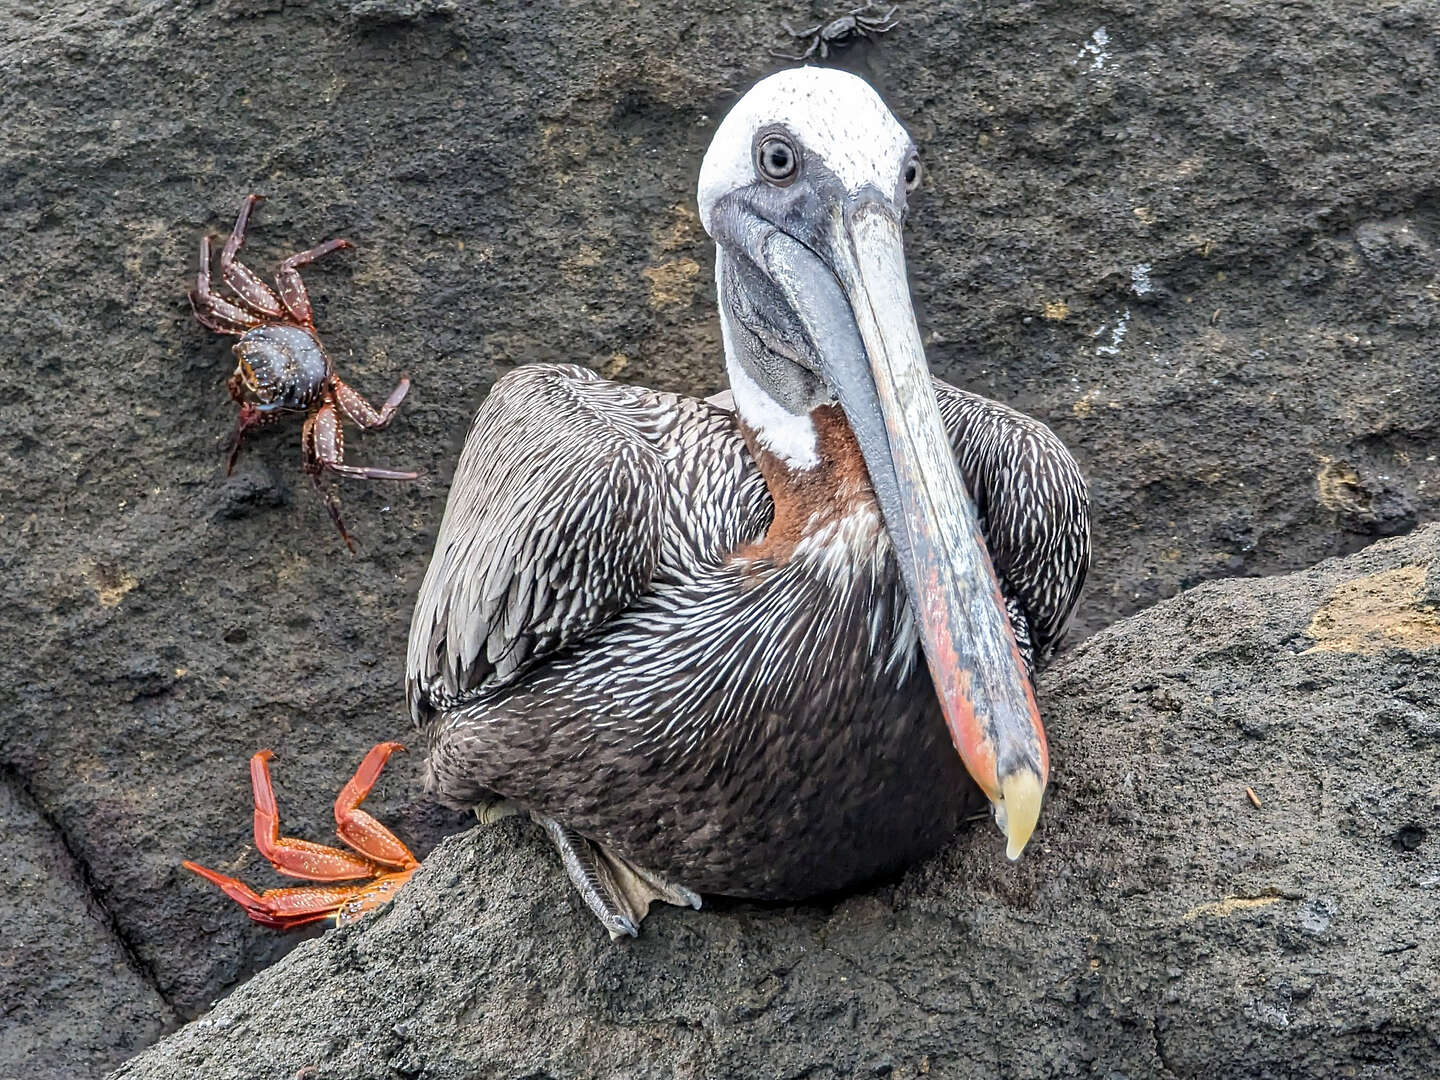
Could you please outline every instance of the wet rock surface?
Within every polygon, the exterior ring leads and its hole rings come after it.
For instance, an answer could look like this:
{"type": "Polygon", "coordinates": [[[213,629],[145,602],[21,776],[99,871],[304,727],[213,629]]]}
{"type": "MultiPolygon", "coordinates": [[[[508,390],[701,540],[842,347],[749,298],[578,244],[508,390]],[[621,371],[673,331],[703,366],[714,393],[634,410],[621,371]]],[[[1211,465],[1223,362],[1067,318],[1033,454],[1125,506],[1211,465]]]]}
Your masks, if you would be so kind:
{"type": "MultiPolygon", "coordinates": [[[[75,1014],[102,1023],[104,1001],[137,1001],[136,972],[158,1000],[154,1025],[190,1017],[295,944],[244,922],[219,895],[177,868],[187,855],[263,886],[276,883],[250,849],[245,758],[270,745],[286,828],[316,840],[331,834],[329,801],[371,743],[405,735],[399,688],[405,629],[466,423],[498,369],[557,357],[665,388],[708,394],[722,384],[709,247],[692,209],[699,159],[723,110],[790,46],[778,23],[809,24],[835,11],[788,4],[499,5],[472,0],[228,0],[44,6],[0,0],[0,361],[0,761],[56,836],[126,961],[73,984],[75,1014]],[[299,419],[258,434],[226,480],[228,341],[196,325],[184,300],[201,232],[225,233],[245,192],[265,192],[244,257],[266,275],[284,255],[340,234],[358,245],[306,271],[321,333],[345,378],[378,402],[404,369],[416,384],[391,430],[348,440],[352,461],[426,470],[416,485],[345,483],[340,494],[362,554],[347,555],[299,468],[299,419]]],[[[933,366],[947,378],[1046,418],[1092,477],[1097,560],[1076,636],[1205,578],[1293,570],[1436,517],[1440,126],[1430,4],[1255,3],[902,4],[900,28],[839,58],[874,81],[922,145],[928,178],[909,235],[913,284],[933,366]]],[[[419,805],[418,761],[392,762],[372,807],[421,851],[463,822],[419,805]]],[[[76,1019],[78,1046],[124,1048],[105,1031],[76,1019]]],[[[0,958],[36,979],[35,957],[0,941],[0,958]]],[[[3,816],[14,833],[39,828],[17,809],[3,816]]]]}
{"type": "Polygon", "coordinates": [[[640,940],[613,945],[571,892],[539,829],[512,820],[446,840],[388,910],[307,944],[116,1074],[128,1080],[181,1076],[448,1077],[1061,1076],[1432,1077],[1440,1067],[1440,937],[1440,711],[1440,525],[1289,577],[1207,584],[1097,634],[1056,664],[1041,686],[1055,754],[1053,785],[1036,845],[1013,865],[988,824],[962,834],[942,856],[864,894],[799,908],[720,903],[699,912],[664,909],[647,920],[640,940]]]}

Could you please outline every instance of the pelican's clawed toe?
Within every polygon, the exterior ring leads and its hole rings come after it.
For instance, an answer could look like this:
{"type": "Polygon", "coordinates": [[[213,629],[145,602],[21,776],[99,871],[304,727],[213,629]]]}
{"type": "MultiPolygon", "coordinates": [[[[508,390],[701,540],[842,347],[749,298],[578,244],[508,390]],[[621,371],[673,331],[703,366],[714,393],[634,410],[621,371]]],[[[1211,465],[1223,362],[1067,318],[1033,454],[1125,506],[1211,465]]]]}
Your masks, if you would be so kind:
{"type": "Polygon", "coordinates": [[[587,906],[606,928],[612,940],[625,936],[637,937],[640,925],[653,902],[659,900],[673,905],[698,909],[702,906],[701,896],[689,888],[669,882],[652,872],[640,867],[549,817],[532,811],[531,818],[543,828],[559,852],[567,875],[587,906]]]}

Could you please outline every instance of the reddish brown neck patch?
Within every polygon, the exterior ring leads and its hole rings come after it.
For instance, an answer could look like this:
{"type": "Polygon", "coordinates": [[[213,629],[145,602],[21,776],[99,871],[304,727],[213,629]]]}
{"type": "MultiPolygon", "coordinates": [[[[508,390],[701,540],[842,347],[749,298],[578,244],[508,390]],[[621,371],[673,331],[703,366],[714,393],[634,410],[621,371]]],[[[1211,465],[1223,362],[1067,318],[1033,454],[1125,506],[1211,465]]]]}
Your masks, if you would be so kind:
{"type": "Polygon", "coordinates": [[[763,539],[736,552],[740,558],[787,562],[800,540],[829,522],[847,516],[865,505],[874,505],[874,495],[861,451],[850,425],[838,405],[824,405],[809,413],[816,432],[817,465],[808,469],[795,469],[759,444],[754,432],[741,420],[740,429],[764,479],[775,506],[773,522],[763,539]]]}

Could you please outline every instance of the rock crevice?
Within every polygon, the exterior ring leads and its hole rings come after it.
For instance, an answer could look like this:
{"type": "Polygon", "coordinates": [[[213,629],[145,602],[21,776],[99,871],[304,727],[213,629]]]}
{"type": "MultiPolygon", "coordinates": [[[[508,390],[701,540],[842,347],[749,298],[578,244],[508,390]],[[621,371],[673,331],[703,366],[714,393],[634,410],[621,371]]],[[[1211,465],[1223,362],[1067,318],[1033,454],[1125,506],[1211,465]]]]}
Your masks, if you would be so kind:
{"type": "Polygon", "coordinates": [[[174,1011],[157,979],[153,968],[145,962],[133,943],[128,940],[120,923],[110,908],[90,868],[67,834],[60,821],[50,814],[31,790],[25,778],[14,769],[0,766],[0,785],[11,789],[6,802],[17,811],[17,815],[37,821],[53,838],[52,850],[63,854],[64,864],[50,863],[50,871],[57,876],[70,879],[79,884],[87,908],[97,916],[96,920],[124,956],[130,969],[165,1005],[169,1016],[160,1018],[166,1027],[177,1026],[184,1018],[174,1011]]]}
{"type": "Polygon", "coordinates": [[[5,978],[0,981],[0,1026],[4,1032],[0,1074],[62,1080],[83,1074],[98,1075],[121,1057],[142,1048],[182,1022],[155,986],[154,977],[124,939],[82,859],[77,858],[62,828],[43,808],[16,771],[0,767],[0,897],[0,956],[4,957],[5,978]]]}

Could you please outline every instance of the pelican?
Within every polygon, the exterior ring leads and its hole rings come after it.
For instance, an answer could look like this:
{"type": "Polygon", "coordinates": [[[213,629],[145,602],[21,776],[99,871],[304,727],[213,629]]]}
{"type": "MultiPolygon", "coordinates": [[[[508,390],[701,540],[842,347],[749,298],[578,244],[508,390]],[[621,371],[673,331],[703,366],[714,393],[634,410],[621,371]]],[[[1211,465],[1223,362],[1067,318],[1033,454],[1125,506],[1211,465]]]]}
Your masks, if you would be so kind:
{"type": "Polygon", "coordinates": [[[913,141],[866,81],[840,71],[803,66],[759,81],[723,120],[704,159],[698,186],[699,218],[715,243],[718,305],[730,391],[708,401],[607,381],[579,365],[527,365],[497,381],[471,426],[409,630],[407,704],[427,746],[426,787],[444,802],[491,817],[526,812],[553,840],[572,883],[612,936],[634,935],[653,900],[699,907],[701,894],[788,900],[854,887],[930,855],[987,799],[1016,859],[1035,830],[1048,774],[1047,745],[1030,680],[1065,628],[1089,565],[1088,496],[1078,465],[1044,424],[930,377],[907,286],[901,226],[921,172],[913,141]]]}

